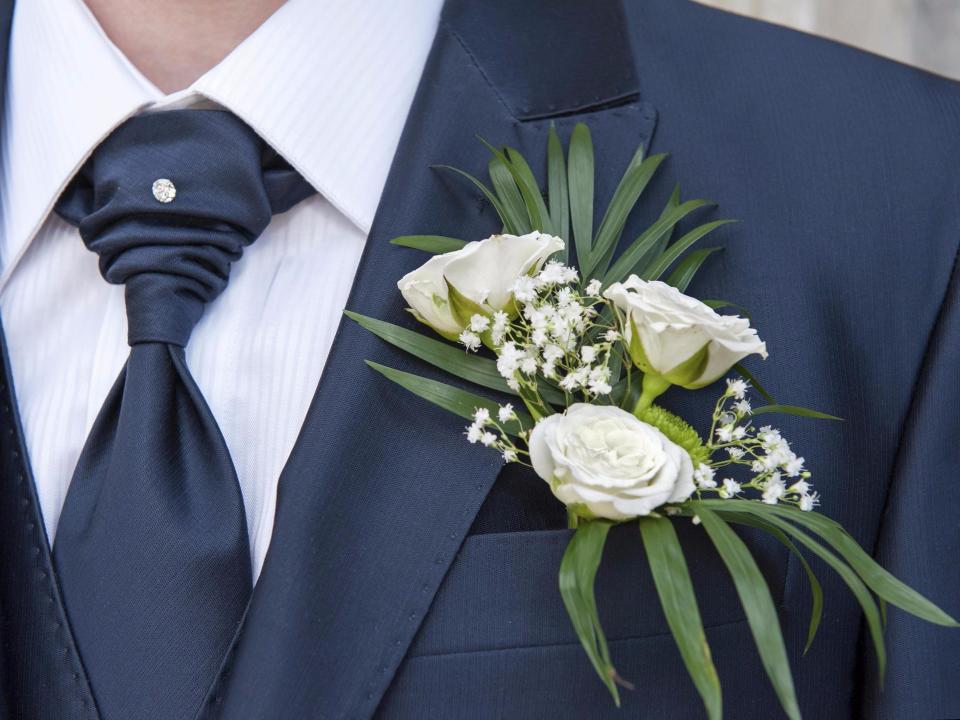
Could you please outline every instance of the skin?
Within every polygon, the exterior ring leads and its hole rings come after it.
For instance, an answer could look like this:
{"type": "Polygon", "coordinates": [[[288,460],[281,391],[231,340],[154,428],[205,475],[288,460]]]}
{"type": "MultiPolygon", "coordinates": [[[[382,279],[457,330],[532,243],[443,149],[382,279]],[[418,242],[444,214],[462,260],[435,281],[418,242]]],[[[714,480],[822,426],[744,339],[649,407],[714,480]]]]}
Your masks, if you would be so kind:
{"type": "Polygon", "coordinates": [[[84,0],[109,38],[141,73],[166,94],[187,87],[225,57],[279,8],[284,0],[84,0]]]}

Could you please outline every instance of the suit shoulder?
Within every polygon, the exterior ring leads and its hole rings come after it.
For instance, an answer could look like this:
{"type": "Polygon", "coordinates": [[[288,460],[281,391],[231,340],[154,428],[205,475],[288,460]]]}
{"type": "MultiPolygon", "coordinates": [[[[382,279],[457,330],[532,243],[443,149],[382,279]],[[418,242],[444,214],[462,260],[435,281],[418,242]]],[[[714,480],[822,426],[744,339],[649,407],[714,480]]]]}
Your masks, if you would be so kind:
{"type": "Polygon", "coordinates": [[[873,107],[879,112],[933,122],[929,130],[954,136],[960,117],[960,82],[829,39],[687,1],[664,0],[624,3],[627,25],[642,73],[652,67],[660,68],[671,57],[693,72],[702,72],[717,79],[717,85],[737,92],[746,98],[766,96],[770,102],[789,97],[806,97],[820,108],[831,107],[839,111],[850,105],[873,107]]]}

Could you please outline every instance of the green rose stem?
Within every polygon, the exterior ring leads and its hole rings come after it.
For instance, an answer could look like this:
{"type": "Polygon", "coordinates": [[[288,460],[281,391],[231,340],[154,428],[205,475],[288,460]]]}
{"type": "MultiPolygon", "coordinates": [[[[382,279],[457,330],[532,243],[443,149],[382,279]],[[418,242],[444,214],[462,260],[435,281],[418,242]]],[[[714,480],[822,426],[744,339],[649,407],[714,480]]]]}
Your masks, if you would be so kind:
{"type": "Polygon", "coordinates": [[[633,415],[639,418],[641,414],[653,404],[654,400],[666,391],[671,385],[671,383],[658,375],[649,372],[644,374],[640,396],[633,410],[633,415]]]}

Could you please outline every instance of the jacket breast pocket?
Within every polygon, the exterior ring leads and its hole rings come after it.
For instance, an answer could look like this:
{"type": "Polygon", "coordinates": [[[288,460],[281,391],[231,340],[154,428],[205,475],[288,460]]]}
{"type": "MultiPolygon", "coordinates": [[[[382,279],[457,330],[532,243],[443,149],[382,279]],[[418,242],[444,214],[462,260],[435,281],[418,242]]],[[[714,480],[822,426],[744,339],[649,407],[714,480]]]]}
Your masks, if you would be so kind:
{"type": "MultiPolygon", "coordinates": [[[[561,599],[557,579],[561,558],[572,533],[569,529],[478,534],[468,536],[453,563],[410,650],[409,657],[557,645],[578,642],[561,599]]],[[[601,622],[611,642],[669,633],[649,570],[637,524],[627,523],[611,530],[597,579],[597,596],[601,622]]],[[[676,525],[694,585],[705,628],[740,621],[745,617],[728,573],[702,528],[681,519],[676,525]]],[[[782,605],[789,553],[771,537],[737,529],[750,548],[768,582],[776,606],[782,605]]]]}

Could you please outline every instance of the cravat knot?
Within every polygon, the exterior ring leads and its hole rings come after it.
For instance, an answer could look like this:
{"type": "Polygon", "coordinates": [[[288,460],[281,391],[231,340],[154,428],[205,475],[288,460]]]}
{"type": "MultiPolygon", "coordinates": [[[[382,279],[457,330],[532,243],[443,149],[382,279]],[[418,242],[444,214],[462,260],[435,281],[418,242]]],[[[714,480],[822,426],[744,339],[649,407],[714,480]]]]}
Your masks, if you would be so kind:
{"type": "Polygon", "coordinates": [[[92,427],[64,501],[53,554],[70,623],[103,718],[193,718],[212,683],[241,621],[251,593],[250,551],[241,488],[224,438],[187,366],[184,348],[205,306],[227,286],[231,265],[267,226],[273,213],[285,211],[313,190],[242,121],[225,111],[178,110],[135,117],[118,128],[93,154],[61,198],[57,212],[78,226],[86,247],[98,254],[101,273],[107,281],[125,286],[131,352],[92,427]]]}
{"type": "Polygon", "coordinates": [[[231,266],[266,227],[274,213],[283,212],[313,192],[307,183],[239,118],[226,111],[177,110],[136,116],[119,127],[99,146],[61,197],[56,211],[78,227],[86,247],[98,254],[101,274],[108,282],[125,285],[129,344],[159,342],[185,346],[207,303],[217,297],[228,283],[231,266]]]}

